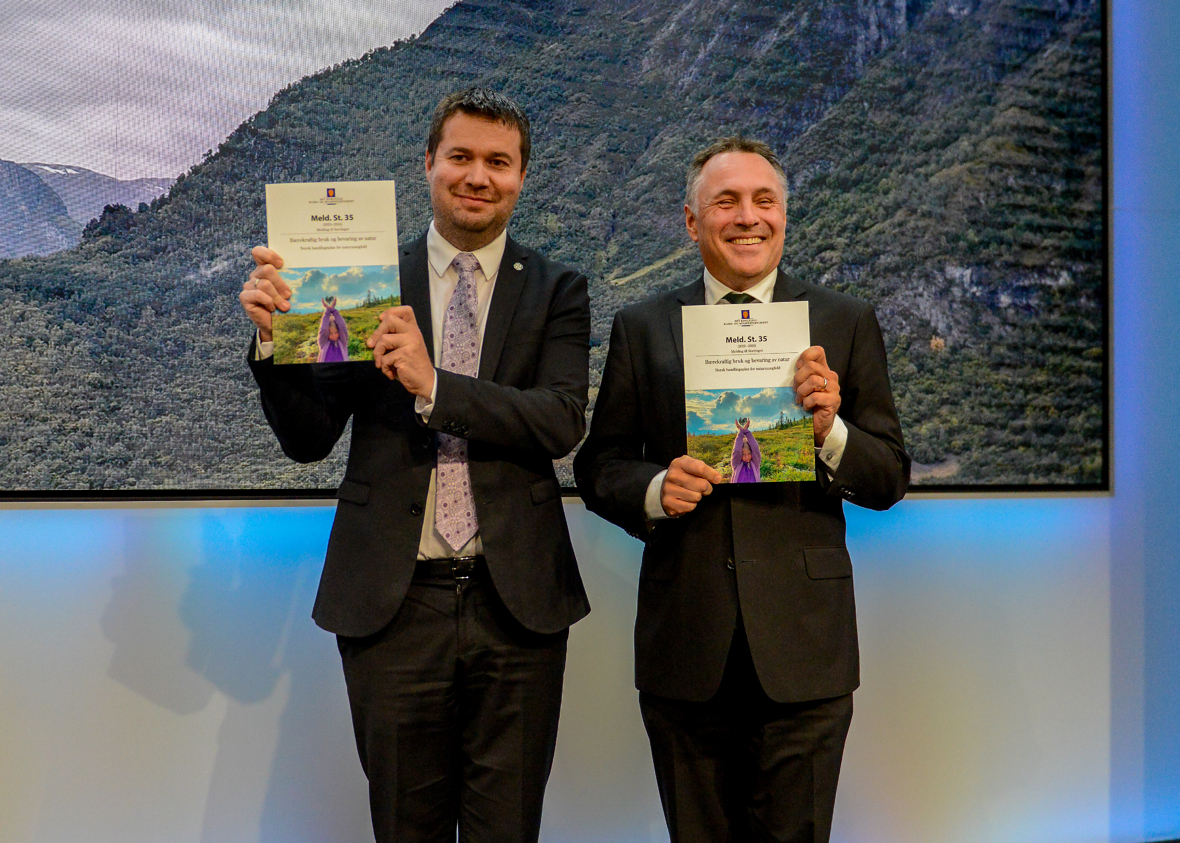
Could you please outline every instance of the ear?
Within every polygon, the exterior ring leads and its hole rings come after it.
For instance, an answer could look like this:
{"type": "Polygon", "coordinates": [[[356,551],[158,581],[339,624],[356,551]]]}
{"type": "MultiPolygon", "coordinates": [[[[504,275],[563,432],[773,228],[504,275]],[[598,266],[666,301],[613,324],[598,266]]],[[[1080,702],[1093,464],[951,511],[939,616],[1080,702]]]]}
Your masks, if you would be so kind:
{"type": "Polygon", "coordinates": [[[699,242],[699,237],[697,229],[697,220],[691,208],[686,204],[684,207],[686,228],[691,239],[695,242],[699,242]]]}
{"type": "Polygon", "coordinates": [[[425,172],[428,177],[430,173],[433,165],[433,157],[430,151],[428,149],[425,154],[425,172]]]}

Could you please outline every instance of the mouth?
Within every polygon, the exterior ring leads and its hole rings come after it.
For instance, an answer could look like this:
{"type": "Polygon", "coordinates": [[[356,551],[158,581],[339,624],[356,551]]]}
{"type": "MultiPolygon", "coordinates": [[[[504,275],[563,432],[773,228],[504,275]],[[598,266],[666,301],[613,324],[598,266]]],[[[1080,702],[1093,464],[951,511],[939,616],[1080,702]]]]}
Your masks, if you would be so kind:
{"type": "Polygon", "coordinates": [[[763,243],[767,238],[763,236],[747,236],[743,237],[733,238],[729,240],[730,243],[736,245],[757,245],[763,243]]]}

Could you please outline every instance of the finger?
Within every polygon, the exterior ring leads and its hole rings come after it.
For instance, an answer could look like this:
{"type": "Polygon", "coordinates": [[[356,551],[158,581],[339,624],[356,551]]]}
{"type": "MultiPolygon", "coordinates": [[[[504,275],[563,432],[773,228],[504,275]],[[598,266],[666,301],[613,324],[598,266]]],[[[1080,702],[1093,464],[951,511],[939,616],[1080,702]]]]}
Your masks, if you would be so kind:
{"type": "Polygon", "coordinates": [[[382,374],[384,374],[390,381],[397,381],[397,372],[396,367],[392,365],[388,356],[378,365],[378,366],[382,374]]]}
{"type": "Polygon", "coordinates": [[[366,340],[366,344],[371,348],[376,349],[377,343],[381,341],[392,333],[391,327],[386,319],[382,319],[366,340]]]}
{"type": "Polygon", "coordinates": [[[374,364],[386,377],[392,381],[397,379],[396,367],[392,355],[388,353],[385,348],[380,346],[374,349],[373,356],[374,364]]]}
{"type": "Polygon", "coordinates": [[[411,307],[407,305],[401,305],[388,308],[379,315],[379,319],[383,321],[393,318],[398,318],[416,325],[416,318],[411,307]]]}
{"type": "Polygon", "coordinates": [[[717,484],[724,482],[724,477],[718,470],[707,464],[701,462],[698,468],[698,476],[701,477],[710,484],[710,488],[706,494],[711,493],[711,486],[717,484]]]}
{"type": "Polygon", "coordinates": [[[256,289],[270,296],[283,311],[290,309],[287,303],[292,294],[291,288],[281,277],[273,266],[265,265],[256,268],[250,275],[249,280],[243,285],[243,289],[256,289]]]}
{"type": "Polygon", "coordinates": [[[797,397],[797,403],[810,394],[827,392],[837,394],[839,393],[838,375],[832,370],[822,370],[818,368],[808,367],[797,372],[795,378],[795,389],[797,397]]]}
{"type": "Polygon", "coordinates": [[[816,372],[809,380],[813,392],[829,392],[833,393],[838,392],[838,384],[835,372],[816,372]]]}
{"type": "Polygon", "coordinates": [[[691,495],[696,495],[696,499],[711,492],[711,484],[703,478],[670,469],[666,477],[665,484],[668,489],[682,490],[687,499],[693,499],[691,495]]]}
{"type": "Polygon", "coordinates": [[[265,264],[260,266],[255,267],[248,276],[249,280],[248,283],[261,283],[265,280],[269,280],[273,282],[278,280],[278,270],[273,266],[269,264],[265,264]]]}
{"type": "Polygon", "coordinates": [[[275,300],[279,299],[277,289],[273,283],[267,279],[264,278],[260,279],[249,279],[243,285],[243,291],[256,292],[275,300]]]}
{"type": "Polygon", "coordinates": [[[266,311],[267,313],[271,313],[277,308],[274,299],[268,294],[261,290],[255,289],[245,289],[239,295],[240,301],[247,310],[253,308],[266,311]]]}
{"type": "Polygon", "coordinates": [[[673,467],[690,475],[703,478],[711,483],[719,482],[721,477],[720,473],[703,461],[685,455],[675,459],[670,466],[670,471],[673,467]]]}
{"type": "Polygon", "coordinates": [[[367,343],[370,348],[374,347],[375,339],[388,334],[420,334],[414,321],[412,308],[404,306],[400,307],[389,308],[381,313],[378,327],[371,333],[367,343]]]}
{"type": "Polygon", "coordinates": [[[411,334],[416,335],[420,333],[411,313],[409,320],[400,315],[391,313],[387,310],[387,316],[382,322],[387,325],[392,332],[400,334],[411,334]]]}
{"type": "Polygon", "coordinates": [[[674,516],[682,515],[695,509],[701,499],[699,495],[694,496],[682,490],[674,488],[666,488],[661,496],[661,504],[667,514],[674,516]]]}
{"type": "Polygon", "coordinates": [[[389,308],[381,314],[383,319],[387,318],[396,319],[401,323],[417,327],[416,319],[412,307],[405,305],[402,305],[389,308]]]}
{"type": "Polygon", "coordinates": [[[382,332],[382,326],[378,326],[378,329],[374,331],[367,340],[367,343],[373,350],[375,360],[378,355],[389,355],[403,343],[399,335],[387,332],[382,332]]]}
{"type": "Polygon", "coordinates": [[[412,335],[401,333],[384,333],[374,342],[373,347],[375,352],[378,347],[383,354],[397,354],[397,364],[402,363],[407,355],[406,350],[416,348],[420,346],[417,335],[412,335]]]}
{"type": "Polygon", "coordinates": [[[252,249],[251,254],[257,265],[261,266],[265,264],[271,265],[277,268],[281,268],[285,265],[282,257],[276,252],[264,246],[257,246],[252,249]]]}
{"type": "Polygon", "coordinates": [[[678,517],[686,514],[692,511],[696,508],[696,504],[672,499],[664,499],[662,505],[665,513],[672,517],[678,517]]]}
{"type": "Polygon", "coordinates": [[[839,395],[828,392],[813,392],[803,397],[801,404],[805,409],[814,413],[826,410],[834,412],[838,410],[841,402],[839,395]]]}
{"type": "Polygon", "coordinates": [[[671,481],[666,484],[665,491],[665,495],[673,499],[695,503],[700,501],[705,496],[705,490],[702,488],[694,488],[671,481]]]}
{"type": "Polygon", "coordinates": [[[797,369],[809,363],[814,364],[818,364],[823,370],[827,368],[826,354],[824,350],[821,346],[811,346],[803,351],[797,360],[796,365],[797,369]]]}
{"type": "MultiPolygon", "coordinates": [[[[828,379],[822,375],[816,372],[808,372],[796,385],[796,392],[800,395],[804,397],[816,392],[820,392],[824,391],[828,383],[828,379]]],[[[802,375],[805,373],[801,372],[798,374],[802,375]]]]}

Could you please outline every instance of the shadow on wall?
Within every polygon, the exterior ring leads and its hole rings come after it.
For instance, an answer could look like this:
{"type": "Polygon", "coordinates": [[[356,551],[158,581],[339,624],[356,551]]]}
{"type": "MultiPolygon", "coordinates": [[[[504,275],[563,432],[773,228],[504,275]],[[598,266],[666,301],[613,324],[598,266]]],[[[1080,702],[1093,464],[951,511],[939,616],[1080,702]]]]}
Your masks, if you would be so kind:
{"type": "MultiPolygon", "coordinates": [[[[102,616],[101,629],[114,648],[106,675],[145,700],[179,715],[194,715],[223,707],[199,840],[207,843],[239,840],[280,843],[371,841],[366,785],[354,747],[346,696],[333,637],[316,628],[310,616],[332,514],[332,508],[229,509],[126,512],[123,569],[111,582],[113,594],[102,616]]],[[[595,612],[573,629],[556,760],[548,787],[542,840],[574,843],[622,840],[667,840],[633,682],[631,647],[640,544],[571,503],[571,529],[595,612]]]]}
{"type": "Polygon", "coordinates": [[[616,527],[587,512],[583,504],[567,499],[565,503],[567,522],[593,611],[571,629],[560,726],[553,770],[547,787],[541,837],[542,843],[667,843],[669,838],[662,813],[647,739],[641,719],[634,682],[633,635],[642,544],[616,527]]]}
{"type": "Polygon", "coordinates": [[[107,675],[146,699],[181,715],[202,711],[218,693],[228,698],[207,798],[201,841],[212,843],[241,838],[244,830],[257,828],[259,843],[293,843],[300,840],[371,841],[364,778],[357,761],[334,638],[315,627],[310,617],[332,510],[292,509],[213,510],[173,514],[147,513],[128,519],[125,572],[112,582],[113,596],[102,618],[102,630],[115,646],[107,675]]]}

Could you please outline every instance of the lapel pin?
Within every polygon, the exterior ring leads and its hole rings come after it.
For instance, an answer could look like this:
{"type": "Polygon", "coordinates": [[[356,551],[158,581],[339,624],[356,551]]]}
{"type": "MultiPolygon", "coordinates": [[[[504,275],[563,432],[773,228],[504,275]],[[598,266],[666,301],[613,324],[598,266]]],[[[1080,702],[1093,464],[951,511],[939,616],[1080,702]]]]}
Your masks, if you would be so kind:
{"type": "Polygon", "coordinates": [[[524,265],[520,262],[516,262],[513,264],[513,268],[518,271],[522,270],[524,265]]]}

